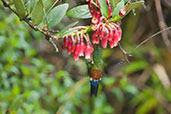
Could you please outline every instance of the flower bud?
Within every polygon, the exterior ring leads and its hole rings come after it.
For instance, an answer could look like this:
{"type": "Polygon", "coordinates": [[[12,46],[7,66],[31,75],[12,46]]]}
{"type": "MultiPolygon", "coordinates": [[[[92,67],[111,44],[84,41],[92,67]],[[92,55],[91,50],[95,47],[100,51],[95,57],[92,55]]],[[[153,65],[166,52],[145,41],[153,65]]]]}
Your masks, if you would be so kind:
{"type": "Polygon", "coordinates": [[[104,25],[102,25],[102,27],[100,29],[100,38],[104,37],[104,36],[106,33],[104,25]]]}
{"type": "Polygon", "coordinates": [[[108,40],[106,36],[102,38],[101,43],[103,48],[106,48],[107,46],[107,42],[108,40]]]}
{"type": "Polygon", "coordinates": [[[71,38],[69,38],[68,41],[68,45],[67,49],[69,56],[71,54],[72,42],[71,38]]]}
{"type": "Polygon", "coordinates": [[[109,32],[108,37],[109,35],[108,39],[110,42],[113,38],[113,30],[110,25],[107,25],[107,28],[109,32]]]}
{"type": "Polygon", "coordinates": [[[76,47],[75,44],[74,40],[72,43],[72,46],[71,51],[74,52],[76,47]]]}
{"type": "Polygon", "coordinates": [[[89,42],[87,42],[85,49],[85,59],[91,59],[91,55],[93,51],[93,47],[91,46],[89,42]]]}
{"type": "Polygon", "coordinates": [[[75,48],[74,53],[79,54],[80,50],[80,41],[77,41],[75,48]]]}
{"type": "Polygon", "coordinates": [[[113,37],[112,41],[109,41],[109,44],[111,48],[116,47],[118,44],[118,42],[115,37],[117,37],[117,35],[114,35],[114,39],[113,37]]]}
{"type": "Polygon", "coordinates": [[[113,44],[114,42],[113,46],[116,47],[117,46],[119,41],[119,37],[118,30],[116,30],[113,36],[113,44]]]}
{"type": "Polygon", "coordinates": [[[119,16],[125,16],[126,12],[126,10],[125,9],[121,9],[119,13],[119,16]]]}
{"type": "Polygon", "coordinates": [[[96,39],[96,44],[99,44],[100,40],[100,38],[98,36],[96,39]]]}
{"type": "Polygon", "coordinates": [[[64,46],[67,47],[68,45],[68,36],[65,36],[64,39],[64,46]]]}
{"type": "Polygon", "coordinates": [[[111,16],[112,8],[111,9],[111,4],[108,4],[109,17],[111,16]]]}
{"type": "Polygon", "coordinates": [[[98,23],[98,19],[95,17],[93,17],[91,21],[93,25],[94,24],[97,24],[98,23]]]}
{"type": "Polygon", "coordinates": [[[82,37],[81,40],[80,49],[79,56],[84,56],[84,54],[85,46],[84,41],[82,37]]]}
{"type": "Polygon", "coordinates": [[[73,57],[75,61],[78,61],[79,59],[79,55],[77,53],[73,52],[73,57]]]}
{"type": "Polygon", "coordinates": [[[114,46],[114,40],[110,41],[109,42],[110,48],[113,48],[114,46]]]}
{"type": "Polygon", "coordinates": [[[95,44],[96,44],[96,33],[97,31],[93,34],[92,39],[92,43],[95,44]]]}

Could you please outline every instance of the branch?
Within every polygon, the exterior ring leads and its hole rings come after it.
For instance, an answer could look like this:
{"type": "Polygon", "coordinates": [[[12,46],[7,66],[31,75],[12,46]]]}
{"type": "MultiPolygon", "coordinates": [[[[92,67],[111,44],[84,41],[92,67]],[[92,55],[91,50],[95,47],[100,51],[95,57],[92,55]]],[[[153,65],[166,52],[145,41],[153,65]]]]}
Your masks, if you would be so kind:
{"type": "Polygon", "coordinates": [[[123,54],[124,56],[125,54],[125,58],[128,63],[130,63],[128,57],[133,55],[130,55],[138,48],[143,45],[148,41],[158,35],[171,29],[171,25],[170,27],[168,27],[162,30],[155,33],[154,34],[147,38],[136,46],[135,48],[128,52],[123,49],[120,43],[119,42],[119,47],[123,54]]]}
{"type": "Polygon", "coordinates": [[[133,49],[128,53],[130,54],[134,51],[141,46],[154,37],[162,33],[171,29],[171,25],[170,27],[168,27],[158,32],[157,32],[146,39],[139,44],[133,49]]]}
{"type": "MultiPolygon", "coordinates": [[[[159,0],[155,0],[156,9],[159,22],[160,30],[162,30],[166,28],[166,26],[164,18],[162,11],[161,5],[161,1],[159,0]]],[[[168,38],[168,35],[166,31],[165,30],[162,34],[163,40],[166,46],[170,53],[171,53],[171,44],[168,38]]]]}
{"type": "MultiPolygon", "coordinates": [[[[22,19],[20,17],[20,21],[23,21],[27,23],[33,30],[41,32],[46,38],[51,44],[52,42],[52,44],[56,50],[57,52],[58,50],[58,49],[56,45],[53,41],[52,39],[58,39],[58,38],[54,36],[46,29],[44,27],[42,28],[39,27],[34,25],[31,21],[30,23],[30,18],[28,18],[28,14],[26,17],[22,19]]],[[[4,6],[8,8],[19,17],[19,15],[16,10],[11,7],[8,1],[4,0],[1,0],[4,6]]]]}

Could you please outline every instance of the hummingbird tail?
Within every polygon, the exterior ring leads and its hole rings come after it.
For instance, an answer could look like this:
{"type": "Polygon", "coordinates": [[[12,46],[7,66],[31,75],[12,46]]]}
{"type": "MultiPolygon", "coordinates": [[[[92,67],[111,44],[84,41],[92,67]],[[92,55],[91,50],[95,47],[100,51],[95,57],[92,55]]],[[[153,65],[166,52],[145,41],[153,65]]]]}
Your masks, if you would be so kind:
{"type": "Polygon", "coordinates": [[[90,92],[91,90],[91,95],[97,96],[99,83],[98,81],[90,81],[91,85],[90,92]]]}

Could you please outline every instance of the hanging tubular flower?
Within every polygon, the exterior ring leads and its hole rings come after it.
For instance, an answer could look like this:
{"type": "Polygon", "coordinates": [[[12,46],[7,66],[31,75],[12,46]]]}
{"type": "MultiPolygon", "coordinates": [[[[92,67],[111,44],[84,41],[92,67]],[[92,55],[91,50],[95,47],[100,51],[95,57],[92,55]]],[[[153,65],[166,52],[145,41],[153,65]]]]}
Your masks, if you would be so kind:
{"type": "Polygon", "coordinates": [[[87,41],[85,49],[85,58],[87,59],[91,59],[92,61],[92,53],[94,49],[93,48],[93,47],[89,41],[87,41]]]}
{"type": "Polygon", "coordinates": [[[120,23],[116,23],[118,24],[111,22],[112,23],[108,23],[106,19],[103,17],[101,17],[100,22],[100,23],[96,25],[96,29],[93,34],[92,39],[92,43],[95,44],[99,44],[100,42],[98,41],[102,41],[101,42],[102,47],[105,48],[107,47],[108,41],[111,48],[112,48],[117,46],[119,41],[121,40],[122,32],[120,25],[120,23]],[[105,23],[102,22],[105,21],[105,23]]]}
{"type": "Polygon", "coordinates": [[[69,35],[64,36],[63,39],[63,49],[66,49],[69,55],[72,53],[73,57],[75,61],[79,60],[80,57],[85,55],[85,59],[91,59],[93,61],[92,57],[93,49],[94,51],[93,45],[92,45],[88,34],[83,32],[85,31],[84,30],[88,28],[84,26],[79,26],[77,27],[72,28],[69,30],[77,30],[77,31],[69,35]]]}
{"type": "Polygon", "coordinates": [[[120,10],[119,15],[120,16],[125,16],[126,14],[126,12],[127,8],[132,4],[130,3],[126,6],[128,7],[124,7],[126,8],[120,10]]]}
{"type": "Polygon", "coordinates": [[[85,45],[83,36],[83,32],[82,30],[80,37],[80,45],[79,50],[80,48],[79,52],[79,56],[84,56],[85,45]]]}
{"type": "MultiPolygon", "coordinates": [[[[104,17],[102,15],[100,11],[100,5],[99,0],[87,0],[89,3],[89,10],[92,15],[92,21],[91,19],[92,24],[92,28],[93,32],[92,38],[91,40],[93,44],[99,44],[101,40],[101,44],[104,49],[105,47],[106,49],[108,42],[111,48],[112,48],[117,46],[119,41],[121,40],[122,32],[120,25],[120,23],[115,24],[117,23],[111,22],[109,23],[107,19],[104,17]]],[[[109,1],[110,0],[105,0],[108,6],[109,15],[108,18],[111,17],[111,11],[112,13],[111,5],[109,1]]],[[[121,9],[121,11],[119,13],[120,16],[124,16],[126,14],[126,10],[129,6],[131,4],[127,4],[129,5],[124,9],[121,9]]]]}
{"type": "Polygon", "coordinates": [[[100,11],[100,8],[95,5],[96,3],[99,7],[99,0],[93,1],[95,0],[88,0],[89,4],[88,6],[90,7],[88,7],[90,12],[92,16],[92,21],[91,19],[92,24],[97,25],[95,24],[99,24],[100,20],[100,18],[102,15],[100,11]],[[94,5],[94,3],[95,3],[95,4],[94,5]]]}

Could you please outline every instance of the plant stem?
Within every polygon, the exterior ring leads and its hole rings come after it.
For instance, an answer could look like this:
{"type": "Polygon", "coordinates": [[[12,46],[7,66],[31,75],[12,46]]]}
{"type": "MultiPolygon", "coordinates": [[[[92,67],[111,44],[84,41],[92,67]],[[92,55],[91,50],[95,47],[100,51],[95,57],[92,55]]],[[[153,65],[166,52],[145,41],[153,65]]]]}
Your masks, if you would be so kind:
{"type": "MultiPolygon", "coordinates": [[[[57,39],[57,37],[52,35],[52,34],[45,29],[43,28],[41,28],[33,24],[28,17],[27,15],[26,17],[22,19],[20,17],[20,20],[26,22],[33,30],[41,32],[46,38],[50,43],[52,43],[56,50],[58,51],[58,49],[56,45],[53,44],[55,44],[52,39],[57,39]]],[[[15,9],[12,8],[8,1],[4,0],[1,0],[4,6],[7,7],[14,13],[19,17],[19,16],[15,9]]]]}

